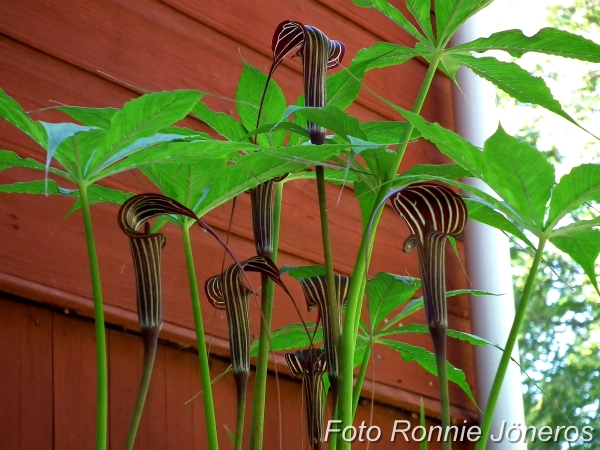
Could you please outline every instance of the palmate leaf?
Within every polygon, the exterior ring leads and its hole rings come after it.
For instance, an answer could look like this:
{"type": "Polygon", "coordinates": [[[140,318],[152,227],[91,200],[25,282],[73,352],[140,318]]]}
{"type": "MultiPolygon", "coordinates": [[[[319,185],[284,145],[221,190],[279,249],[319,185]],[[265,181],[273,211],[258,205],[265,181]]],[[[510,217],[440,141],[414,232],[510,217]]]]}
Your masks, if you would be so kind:
{"type": "Polygon", "coordinates": [[[231,158],[241,150],[253,155],[262,148],[250,142],[221,141],[209,139],[201,139],[189,141],[176,137],[171,141],[160,141],[146,147],[137,149],[130,155],[120,155],[119,159],[114,160],[100,172],[90,177],[93,181],[125,171],[158,163],[196,163],[199,159],[210,158],[231,158]]]}
{"type": "Polygon", "coordinates": [[[600,165],[596,164],[586,164],[573,168],[570,173],[562,177],[559,183],[555,186],[550,203],[550,208],[546,226],[553,226],[564,216],[578,207],[584,202],[589,201],[596,201],[600,200],[600,165]]]}
{"type": "Polygon", "coordinates": [[[446,42],[454,33],[462,23],[482,9],[491,4],[493,0],[435,0],[435,10],[437,34],[438,42],[446,42]]]}
{"type": "MultiPolygon", "coordinates": [[[[263,90],[267,81],[267,75],[245,62],[244,67],[238,85],[236,93],[236,108],[241,120],[243,126],[249,131],[254,130],[257,126],[257,121],[263,90]]],[[[284,95],[275,80],[271,79],[268,84],[261,115],[261,121],[260,126],[264,123],[275,123],[280,120],[283,115],[287,105],[284,95]]],[[[270,136],[262,135],[258,135],[258,143],[264,146],[272,146],[277,147],[282,145],[285,138],[285,131],[273,132],[270,136]]]]}
{"type": "Polygon", "coordinates": [[[412,298],[412,297],[421,284],[419,279],[381,272],[377,274],[374,278],[368,281],[367,286],[368,304],[371,326],[371,330],[376,330],[383,321],[392,311],[412,298]]]}
{"type": "Polygon", "coordinates": [[[7,121],[22,131],[26,134],[42,147],[46,148],[47,142],[47,137],[43,128],[39,122],[32,120],[16,101],[9,96],[0,88],[0,116],[7,121]]]}
{"type": "Polygon", "coordinates": [[[371,7],[377,10],[397,24],[409,34],[420,41],[426,41],[426,39],[410,22],[400,11],[389,3],[388,0],[352,0],[358,6],[366,8],[371,7]]]}
{"type": "Polygon", "coordinates": [[[293,122],[288,122],[284,121],[284,122],[273,123],[269,123],[262,125],[248,133],[242,140],[244,140],[253,136],[264,134],[268,137],[274,132],[283,130],[285,131],[289,131],[303,137],[308,138],[309,134],[307,130],[303,127],[293,122]]]}
{"type": "Polygon", "coordinates": [[[526,36],[521,30],[509,30],[496,33],[484,38],[480,38],[473,41],[459,45],[448,50],[447,53],[474,51],[483,52],[490,50],[502,50],[508,52],[511,56],[519,57],[528,52],[535,52],[598,63],[600,62],[600,45],[581,36],[565,31],[553,28],[543,28],[531,37],[526,36]]]}
{"type": "Polygon", "coordinates": [[[588,276],[592,284],[600,296],[600,292],[595,271],[596,266],[595,263],[600,253],[600,231],[592,229],[584,229],[582,230],[570,230],[568,235],[562,236],[551,237],[549,241],[559,249],[567,254],[576,262],[580,265],[588,276]]]}
{"type": "MultiPolygon", "coordinates": [[[[414,361],[426,370],[436,376],[438,375],[435,356],[434,354],[421,347],[414,346],[401,342],[385,339],[380,339],[376,341],[398,352],[406,363],[414,361]]],[[[446,363],[448,379],[458,385],[468,396],[475,406],[477,405],[470,388],[466,381],[466,377],[463,371],[458,369],[448,362],[446,363]]]]}
{"type": "Polygon", "coordinates": [[[125,104],[123,108],[116,112],[111,118],[111,122],[89,163],[90,172],[122,150],[127,148],[140,139],[151,137],[164,128],[171,125],[185,117],[199,101],[203,94],[199,91],[185,90],[161,92],[146,94],[125,104]]]}
{"type": "Polygon", "coordinates": [[[500,89],[521,103],[528,103],[538,105],[564,118],[575,125],[583,129],[572,117],[563,110],[561,105],[553,96],[550,90],[542,78],[534,76],[514,63],[503,62],[491,57],[484,57],[476,58],[469,55],[459,54],[451,55],[452,59],[470,69],[477,75],[491,82],[500,89]]]}
{"type": "Polygon", "coordinates": [[[302,145],[298,146],[284,147],[277,149],[262,149],[260,153],[246,156],[237,157],[234,162],[226,167],[212,185],[207,196],[200,206],[198,212],[200,216],[231,199],[237,195],[255,187],[260,183],[270,179],[276,178],[288,173],[293,173],[311,167],[316,163],[323,162],[337,154],[348,146],[342,145],[313,145],[307,146],[302,145]]]}
{"type": "MultiPolygon", "coordinates": [[[[48,177],[49,168],[55,152],[60,145],[66,140],[80,133],[84,133],[96,129],[95,127],[82,126],[72,123],[52,123],[40,122],[44,128],[48,137],[47,147],[46,148],[47,152],[45,168],[45,176],[48,177]]],[[[100,136],[97,132],[95,136],[100,136]]]]}

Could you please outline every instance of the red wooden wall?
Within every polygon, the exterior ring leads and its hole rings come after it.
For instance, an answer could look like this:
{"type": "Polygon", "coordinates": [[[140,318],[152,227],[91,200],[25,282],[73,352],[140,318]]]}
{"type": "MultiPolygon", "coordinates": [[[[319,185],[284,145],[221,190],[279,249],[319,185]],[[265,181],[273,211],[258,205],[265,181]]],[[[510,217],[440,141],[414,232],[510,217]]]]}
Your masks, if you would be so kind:
{"type": "MultiPolygon", "coordinates": [[[[39,110],[59,103],[84,106],[120,106],[137,94],[114,78],[148,90],[199,89],[227,99],[215,98],[210,105],[232,113],[236,83],[242,68],[241,58],[266,71],[270,65],[271,34],[280,20],[291,19],[320,27],[330,37],[346,43],[348,63],[356,51],[382,39],[412,46],[412,41],[381,15],[354,6],[350,0],[300,0],[295,2],[236,0],[108,0],[101,2],[66,0],[22,0],[0,3],[0,86],[37,119],[52,121],[65,120],[55,112],[39,110]]],[[[62,449],[90,448],[93,441],[94,361],[92,324],[83,318],[92,316],[91,289],[80,213],[61,221],[73,200],[0,194],[0,290],[7,297],[1,301],[0,354],[0,449],[56,448],[62,449]]],[[[197,363],[190,347],[194,345],[193,324],[180,234],[172,227],[165,230],[169,240],[164,255],[164,339],[137,448],[204,448],[201,402],[183,403],[198,391],[197,363]]],[[[115,205],[95,205],[92,210],[102,274],[110,353],[110,448],[121,448],[132,408],[140,365],[141,344],[135,334],[136,325],[134,284],[127,240],[117,227],[115,205]]],[[[412,363],[404,364],[396,353],[376,347],[373,358],[375,381],[365,382],[365,396],[376,400],[374,423],[386,429],[395,420],[412,416],[423,397],[429,417],[440,417],[436,379],[412,363]]],[[[293,265],[322,262],[321,239],[306,239],[319,234],[316,186],[308,180],[285,185],[280,262],[293,265]]],[[[360,238],[360,211],[351,191],[331,188],[329,198],[335,264],[339,273],[350,273],[360,238]]],[[[400,251],[408,231],[400,219],[387,211],[380,227],[371,272],[385,271],[418,276],[416,254],[406,255],[400,251]]],[[[422,61],[413,60],[403,66],[369,73],[365,82],[374,90],[405,108],[411,106],[426,68],[422,61]]],[[[280,377],[284,439],[300,443],[298,427],[300,409],[299,384],[287,378],[287,369],[280,356],[276,364],[280,377]]],[[[437,76],[424,110],[426,118],[452,128],[451,82],[443,76],[437,76]]],[[[225,368],[228,351],[225,316],[203,304],[206,328],[210,332],[215,376],[225,368]]],[[[234,218],[232,242],[241,259],[253,255],[248,196],[241,196],[234,218]]],[[[193,237],[199,279],[218,273],[222,252],[205,234],[195,231],[193,237]]],[[[43,160],[43,152],[5,122],[0,123],[0,148],[16,151],[20,155],[43,160]]],[[[367,92],[349,111],[363,120],[390,120],[399,118],[367,92]]],[[[301,91],[301,65],[294,59],[285,63],[275,76],[291,104],[301,91]]],[[[216,385],[218,424],[233,427],[233,382],[227,376],[216,385]]],[[[449,361],[466,371],[469,383],[474,386],[472,349],[464,343],[450,342],[449,361]]],[[[444,159],[427,143],[410,144],[404,167],[419,162],[439,163],[444,159]]],[[[450,386],[455,421],[474,420],[476,410],[459,388],[450,386]]],[[[139,193],[152,188],[140,174],[127,174],[107,181],[108,186],[139,193]]],[[[450,301],[450,327],[470,332],[466,297],[450,301]]],[[[467,288],[466,278],[454,254],[449,252],[448,288],[467,288]]],[[[295,313],[287,298],[277,297],[274,329],[289,324],[295,313]]],[[[226,204],[205,218],[215,228],[226,231],[231,207],[226,204]]],[[[8,170],[0,172],[0,183],[6,184],[33,178],[27,171],[8,170]]],[[[269,423],[277,423],[279,415],[273,377],[269,397],[269,423]]],[[[403,336],[406,342],[431,347],[428,336],[403,336]]],[[[256,305],[252,303],[253,333],[257,335],[259,322],[256,305]]],[[[279,448],[279,437],[270,434],[264,448],[279,448]]],[[[206,130],[202,123],[186,118],[185,125],[206,130]]],[[[302,299],[298,285],[291,285],[295,298],[302,299]]],[[[367,406],[358,415],[368,419],[367,406]]],[[[224,449],[228,440],[221,429],[224,449]]],[[[386,448],[385,438],[376,448],[386,448]]]]}

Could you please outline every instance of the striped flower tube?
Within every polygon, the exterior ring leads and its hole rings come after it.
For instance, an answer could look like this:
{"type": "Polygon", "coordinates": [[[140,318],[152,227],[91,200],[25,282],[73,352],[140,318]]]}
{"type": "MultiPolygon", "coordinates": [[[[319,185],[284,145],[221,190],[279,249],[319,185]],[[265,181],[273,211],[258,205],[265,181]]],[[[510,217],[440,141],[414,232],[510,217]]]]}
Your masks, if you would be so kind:
{"type": "MultiPolygon", "coordinates": [[[[334,398],[334,404],[337,399],[339,372],[339,357],[338,350],[333,343],[332,327],[341,325],[341,316],[333,317],[330,311],[329,304],[327,300],[327,280],[325,275],[319,276],[299,279],[305,298],[309,313],[316,307],[323,324],[324,338],[324,345],[327,362],[327,368],[334,398]]],[[[351,278],[335,274],[335,289],[338,303],[340,307],[346,303],[348,290],[351,278]]]]}
{"type": "Polygon", "coordinates": [[[447,329],[447,319],[444,248],[447,237],[462,238],[467,218],[467,210],[464,201],[455,193],[446,187],[431,183],[416,183],[394,193],[391,197],[392,207],[406,222],[411,232],[411,236],[407,239],[404,245],[404,251],[409,252],[417,245],[427,319],[429,329],[447,329]]]}
{"type": "Polygon", "coordinates": [[[311,347],[307,349],[286,354],[285,357],[291,373],[293,377],[301,377],[303,381],[303,391],[308,429],[309,442],[312,450],[320,450],[324,439],[323,426],[323,376],[327,370],[327,363],[324,350],[311,347]]]}

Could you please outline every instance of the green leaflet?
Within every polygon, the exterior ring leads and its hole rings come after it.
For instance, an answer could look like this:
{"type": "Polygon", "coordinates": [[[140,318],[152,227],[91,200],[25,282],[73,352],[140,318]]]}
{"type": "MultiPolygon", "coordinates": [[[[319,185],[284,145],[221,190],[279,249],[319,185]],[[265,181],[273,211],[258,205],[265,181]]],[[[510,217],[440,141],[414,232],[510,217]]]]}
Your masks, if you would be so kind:
{"type": "Polygon", "coordinates": [[[408,20],[400,11],[389,3],[388,0],[352,0],[358,6],[366,8],[371,7],[377,10],[400,26],[403,29],[410,35],[421,41],[425,41],[426,39],[408,20]]]}
{"type": "Polygon", "coordinates": [[[520,102],[539,105],[560,116],[577,126],[583,129],[572,117],[563,110],[561,105],[553,96],[550,90],[543,79],[532,75],[527,71],[516,64],[503,62],[491,57],[486,57],[476,58],[468,55],[460,54],[454,54],[450,58],[469,68],[477,75],[491,82],[499,88],[520,102]]]}
{"type": "Polygon", "coordinates": [[[307,278],[311,278],[317,276],[325,275],[325,267],[321,265],[301,266],[289,266],[285,265],[281,267],[280,272],[281,274],[288,273],[292,277],[296,279],[307,278]]]}
{"type": "Polygon", "coordinates": [[[463,198],[468,209],[468,214],[469,218],[493,227],[499,230],[504,231],[520,239],[527,244],[530,248],[535,249],[535,247],[523,233],[522,231],[503,215],[485,202],[479,199],[463,198]]]}
{"type": "MultiPolygon", "coordinates": [[[[250,131],[257,128],[257,121],[262,94],[267,81],[267,76],[259,70],[244,62],[244,67],[237,87],[236,96],[236,108],[243,126],[250,131]]],[[[267,123],[275,123],[279,121],[283,115],[287,105],[284,95],[275,80],[271,79],[269,82],[261,114],[260,125],[267,123]]],[[[285,131],[275,132],[270,135],[259,135],[257,138],[260,145],[268,147],[271,146],[278,147],[282,145],[285,138],[285,131]]]]}
{"type": "Polygon", "coordinates": [[[371,215],[374,209],[377,195],[375,191],[375,186],[371,187],[364,181],[354,182],[354,189],[360,208],[362,225],[363,231],[371,224],[371,215]]]}
{"type": "MultiPolygon", "coordinates": [[[[391,121],[373,121],[371,122],[364,122],[360,123],[361,129],[365,132],[368,141],[378,144],[397,144],[400,140],[407,123],[391,121]]],[[[411,140],[417,140],[420,136],[419,131],[415,129],[411,135],[411,140]]]]}
{"type": "MultiPolygon", "coordinates": [[[[414,361],[426,370],[436,376],[438,373],[435,360],[435,355],[423,348],[414,346],[401,342],[384,339],[380,339],[376,341],[398,352],[405,362],[409,362],[414,361]]],[[[456,368],[448,362],[446,362],[447,366],[448,379],[458,385],[468,396],[475,406],[477,405],[470,388],[466,381],[466,377],[463,371],[456,368]]]]}
{"type": "Polygon", "coordinates": [[[594,164],[583,164],[583,165],[573,168],[570,173],[562,177],[559,183],[555,186],[550,203],[550,209],[547,221],[545,226],[554,226],[558,220],[581,205],[583,202],[596,200],[600,200],[600,165],[594,164]]]}
{"type": "Polygon", "coordinates": [[[376,275],[373,279],[369,280],[367,284],[368,306],[372,331],[376,330],[383,321],[392,311],[412,298],[412,297],[421,284],[419,279],[382,272],[376,275]]]}
{"type": "MultiPolygon", "coordinates": [[[[22,158],[13,152],[5,150],[0,150],[0,170],[16,167],[28,168],[36,170],[45,171],[46,169],[46,165],[30,158],[22,158]]],[[[50,173],[64,177],[68,177],[67,173],[58,169],[50,167],[48,170],[50,173]]]]}
{"type": "Polygon", "coordinates": [[[431,0],[406,0],[406,4],[407,8],[416,20],[422,30],[427,38],[431,42],[435,42],[431,21],[431,0]]]}
{"type": "Polygon", "coordinates": [[[358,51],[350,66],[359,68],[364,66],[364,71],[379,68],[401,64],[421,54],[418,50],[386,42],[379,42],[366,49],[358,51]]]}
{"type": "Polygon", "coordinates": [[[113,115],[119,110],[115,108],[93,108],[69,106],[59,106],[54,109],[62,111],[74,119],[82,123],[83,125],[98,128],[107,129],[110,125],[113,115]]]}
{"type": "Polygon", "coordinates": [[[488,37],[475,40],[449,49],[447,53],[474,51],[483,52],[490,50],[503,50],[515,57],[519,57],[528,52],[535,52],[598,63],[600,59],[600,45],[593,42],[581,36],[565,31],[553,28],[544,28],[531,37],[525,36],[521,30],[509,30],[495,33],[488,37]]]}
{"type": "MultiPolygon", "coordinates": [[[[59,187],[54,180],[40,180],[25,182],[19,182],[7,185],[0,185],[0,192],[7,193],[30,194],[59,195],[77,197],[77,200],[66,215],[67,217],[81,207],[79,197],[79,191],[75,189],[68,189],[59,187]]],[[[133,193],[126,193],[122,191],[94,184],[88,187],[88,199],[90,204],[105,202],[116,204],[121,204],[134,195],[133,193]]]]}
{"type": "Polygon", "coordinates": [[[570,230],[568,235],[562,236],[551,237],[549,241],[562,251],[566,253],[576,262],[581,266],[589,278],[597,292],[600,293],[595,271],[595,262],[600,252],[600,231],[592,229],[586,229],[582,230],[570,230]]]}
{"type": "MultiPolygon", "coordinates": [[[[314,322],[305,324],[311,333],[311,336],[307,336],[306,329],[303,324],[292,324],[271,332],[270,337],[270,351],[277,351],[307,348],[311,343],[311,337],[315,326],[314,322]]],[[[258,349],[259,339],[255,339],[250,346],[250,357],[254,357],[258,355],[258,349]]],[[[323,341],[322,329],[318,329],[312,342],[313,344],[317,344],[323,341]]]]}
{"type": "Polygon", "coordinates": [[[554,183],[554,168],[544,155],[526,143],[506,134],[502,128],[498,128],[495,134],[485,142],[483,156],[483,179],[525,219],[533,225],[531,231],[541,231],[543,227],[545,211],[554,183]]]}
{"type": "MultiPolygon", "coordinates": [[[[222,136],[231,141],[239,141],[244,140],[244,136],[248,135],[248,130],[234,118],[225,113],[212,111],[201,101],[199,101],[192,110],[192,114],[194,115],[204,122],[222,136]]],[[[246,140],[250,143],[250,139],[246,140]]]]}
{"type": "Polygon", "coordinates": [[[438,42],[446,43],[459,27],[462,23],[482,9],[491,4],[493,0],[435,0],[435,10],[437,34],[438,42]]]}
{"type": "Polygon", "coordinates": [[[349,143],[350,137],[351,136],[367,141],[367,136],[361,128],[360,123],[356,118],[342,111],[338,107],[331,105],[327,105],[323,107],[308,107],[292,105],[287,108],[283,114],[283,119],[287,118],[290,114],[298,115],[302,116],[305,120],[318,124],[340,136],[349,143]]]}
{"type": "Polygon", "coordinates": [[[47,144],[47,136],[42,126],[37,122],[32,120],[16,101],[9,96],[0,88],[0,116],[7,121],[22,131],[35,141],[36,143],[45,148],[47,144]]]}
{"type": "Polygon", "coordinates": [[[215,178],[225,169],[228,160],[223,156],[220,157],[216,156],[211,158],[197,158],[194,163],[162,163],[154,164],[142,167],[141,170],[164,195],[182,204],[197,213],[200,205],[208,193],[215,178]]]}
{"type": "MultiPolygon", "coordinates": [[[[352,64],[347,67],[343,67],[336,73],[328,76],[326,80],[327,105],[335,106],[344,111],[358,96],[362,85],[366,69],[365,64],[352,64]]],[[[304,105],[304,100],[300,103],[295,103],[298,105],[304,105]]]]}

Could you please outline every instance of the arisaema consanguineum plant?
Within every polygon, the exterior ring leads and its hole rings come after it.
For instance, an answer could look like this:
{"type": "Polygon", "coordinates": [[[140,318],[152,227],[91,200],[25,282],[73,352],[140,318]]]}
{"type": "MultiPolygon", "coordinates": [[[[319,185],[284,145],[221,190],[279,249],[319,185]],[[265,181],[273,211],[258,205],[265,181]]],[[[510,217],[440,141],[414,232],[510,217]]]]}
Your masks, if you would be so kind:
{"type": "MultiPolygon", "coordinates": [[[[436,22],[431,21],[431,1],[407,0],[407,9],[415,20],[410,22],[402,12],[383,0],[356,0],[357,5],[378,9],[416,40],[414,48],[383,42],[360,51],[349,66],[327,82],[328,87],[358,80],[357,86],[367,70],[403,63],[417,56],[427,61],[428,68],[411,113],[386,102],[409,121],[394,127],[395,140],[400,144],[393,150],[368,147],[360,154],[367,166],[357,169],[355,186],[364,219],[362,241],[353,272],[342,336],[341,354],[355,355],[359,335],[364,290],[372,297],[366,277],[372,245],[380,213],[375,210],[391,189],[426,180],[448,183],[474,194],[477,198],[465,200],[471,218],[487,223],[515,236],[536,253],[483,421],[483,438],[478,448],[484,448],[499,390],[521,320],[541,262],[541,251],[548,240],[572,256],[595,282],[594,263],[599,251],[597,221],[566,223],[561,220],[584,202],[596,201],[599,197],[600,176],[597,165],[587,164],[577,167],[556,184],[552,168],[538,151],[499,131],[487,141],[482,151],[439,125],[426,122],[419,114],[434,76],[438,69],[454,80],[458,67],[466,67],[495,84],[521,102],[537,104],[573,122],[540,79],[533,77],[514,63],[501,62],[490,56],[475,58],[471,53],[502,49],[517,57],[529,52],[539,52],[600,63],[600,49],[597,44],[560,30],[544,29],[530,37],[517,30],[509,30],[452,47],[448,44],[459,26],[472,15],[489,4],[491,0],[460,2],[453,0],[436,0],[433,5],[436,22]],[[457,163],[439,167],[422,167],[397,176],[398,168],[415,129],[457,163]],[[485,181],[502,200],[497,199],[454,179],[470,175],[485,181]]],[[[274,133],[258,137],[255,145],[248,136],[258,131],[208,111],[199,99],[199,93],[186,92],[150,94],[128,104],[123,110],[60,107],[82,124],[46,124],[31,120],[14,101],[2,93],[0,107],[1,115],[29,135],[46,150],[48,158],[46,164],[19,158],[12,152],[0,153],[0,167],[27,167],[69,180],[68,188],[58,186],[53,179],[1,187],[2,192],[54,193],[80,196],[77,205],[82,207],[89,251],[97,323],[102,324],[101,292],[88,204],[97,201],[123,202],[128,196],[94,184],[108,175],[138,167],[154,168],[154,162],[167,158],[174,163],[199,150],[221,156],[224,148],[230,150],[223,183],[211,182],[198,205],[187,205],[199,215],[266,180],[295,170],[287,166],[295,157],[320,162],[339,153],[343,147],[322,145],[321,154],[313,154],[315,147],[264,145],[274,133]],[[191,105],[192,111],[232,142],[210,140],[204,135],[170,127],[191,105]],[[262,159],[265,165],[279,160],[281,170],[266,170],[259,160],[270,152],[271,158],[262,159]],[[243,166],[250,167],[247,178],[242,178],[243,166]],[[266,151],[260,158],[255,153],[260,148],[266,151]],[[239,149],[247,155],[236,155],[239,149]]],[[[315,110],[296,110],[295,115],[310,117],[309,122],[329,128],[338,137],[374,140],[371,133],[376,127],[348,120],[338,129],[326,120],[332,105],[349,103],[341,100],[343,89],[339,89],[315,110]]],[[[341,358],[340,374],[339,413],[343,426],[351,425],[356,397],[352,374],[354,360],[341,358]]],[[[97,449],[105,447],[106,409],[99,400],[97,449]]],[[[98,398],[105,398],[106,386],[102,372],[106,368],[99,349],[98,398]]],[[[306,27],[296,24],[288,27],[299,38],[301,30],[303,49],[306,27]]],[[[291,129],[300,137],[302,129],[281,123],[279,130],[291,129]]],[[[103,327],[98,326],[97,343],[104,343],[103,327]]],[[[313,135],[318,137],[318,127],[310,127],[313,135]]],[[[305,66],[308,53],[301,55],[305,66]]],[[[392,331],[383,326],[379,333],[392,331]]],[[[386,138],[380,144],[392,143],[386,138]]],[[[274,128],[270,125],[262,133],[274,128]]]]}

